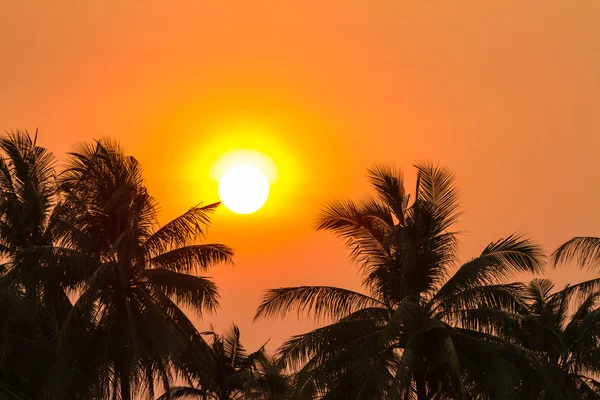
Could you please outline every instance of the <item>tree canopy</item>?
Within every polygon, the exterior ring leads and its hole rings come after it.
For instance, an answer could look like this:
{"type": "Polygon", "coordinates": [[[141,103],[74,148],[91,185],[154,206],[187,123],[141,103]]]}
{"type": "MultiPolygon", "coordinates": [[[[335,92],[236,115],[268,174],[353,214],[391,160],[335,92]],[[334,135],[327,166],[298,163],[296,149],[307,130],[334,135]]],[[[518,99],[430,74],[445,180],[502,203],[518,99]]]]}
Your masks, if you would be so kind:
{"type": "Polygon", "coordinates": [[[224,244],[206,242],[206,230],[219,203],[197,204],[161,227],[157,222],[158,204],[147,189],[140,163],[113,141],[105,139],[79,145],[59,170],[54,154],[37,144],[37,134],[15,131],[0,138],[0,400],[101,399],[167,399],[190,398],[223,400],[346,399],[544,399],[600,399],[600,307],[600,278],[570,284],[560,290],[539,275],[548,267],[578,267],[598,270],[600,266],[600,237],[574,237],[546,258],[540,245],[527,236],[512,231],[489,242],[474,259],[462,261],[458,253],[459,190],[450,169],[428,162],[417,163],[415,190],[406,188],[402,171],[381,165],[366,172],[373,193],[358,202],[348,199],[329,202],[317,217],[316,229],[333,233],[344,242],[363,282],[360,292],[332,286],[281,287],[267,290],[253,318],[283,318],[293,313],[315,319],[319,327],[288,339],[271,355],[263,346],[250,353],[243,345],[241,329],[234,324],[224,332],[197,330],[192,317],[208,317],[219,310],[218,285],[206,274],[213,266],[233,263],[233,250],[224,244]],[[529,283],[515,280],[530,275],[529,283]]]}

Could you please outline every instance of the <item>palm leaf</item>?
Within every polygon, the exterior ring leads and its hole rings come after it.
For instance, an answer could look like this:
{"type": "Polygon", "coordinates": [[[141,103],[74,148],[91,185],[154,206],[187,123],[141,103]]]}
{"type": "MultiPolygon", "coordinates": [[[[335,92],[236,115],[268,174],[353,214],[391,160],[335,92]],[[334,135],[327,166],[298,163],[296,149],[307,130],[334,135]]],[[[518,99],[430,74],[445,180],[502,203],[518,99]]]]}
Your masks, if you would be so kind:
{"type": "Polygon", "coordinates": [[[322,210],[317,222],[316,230],[330,230],[345,241],[347,246],[352,250],[351,256],[353,260],[365,263],[386,257],[387,253],[386,236],[389,226],[380,221],[381,216],[377,218],[365,216],[362,211],[360,206],[349,200],[344,200],[340,201],[332,202],[322,210]]]}
{"type": "Polygon", "coordinates": [[[509,277],[516,274],[525,272],[534,273],[542,272],[542,249],[530,240],[518,235],[511,235],[506,238],[490,244],[483,251],[480,256],[462,265],[452,277],[440,288],[435,297],[438,301],[475,286],[496,284],[499,279],[509,277]]]}
{"type": "Polygon", "coordinates": [[[433,307],[431,312],[438,317],[444,318],[457,310],[487,308],[492,309],[503,310],[516,313],[528,313],[526,301],[526,289],[524,285],[520,283],[512,283],[510,284],[503,284],[476,286],[468,288],[453,295],[448,296],[436,303],[429,304],[433,307]]]}
{"type": "MultiPolygon", "coordinates": [[[[279,348],[277,354],[288,366],[297,366],[306,363],[310,358],[315,357],[322,362],[329,359],[332,355],[348,349],[350,345],[370,335],[378,335],[384,324],[378,321],[366,320],[352,320],[339,322],[321,327],[304,334],[294,336],[285,341],[283,345],[279,348]]],[[[345,357],[353,355],[350,351],[345,357]]]]}
{"type": "Polygon", "coordinates": [[[204,271],[209,267],[217,263],[232,263],[233,250],[226,245],[218,244],[204,244],[200,245],[191,245],[171,250],[151,258],[150,263],[157,267],[185,273],[204,271]]]}
{"type": "Polygon", "coordinates": [[[421,162],[414,165],[418,171],[417,199],[421,202],[423,202],[432,208],[435,216],[439,220],[440,230],[445,230],[454,223],[460,214],[458,203],[459,194],[455,182],[454,176],[447,168],[436,166],[429,162],[421,162]]]}
{"type": "Polygon", "coordinates": [[[255,315],[254,320],[277,315],[282,318],[292,311],[302,314],[312,314],[316,320],[324,319],[339,319],[366,307],[382,307],[383,303],[376,299],[360,293],[345,289],[326,286],[300,286],[274,289],[267,291],[255,315]]]}
{"type": "Polygon", "coordinates": [[[176,303],[189,306],[201,316],[204,311],[213,312],[218,306],[218,293],[216,285],[211,281],[206,278],[189,275],[161,268],[144,270],[142,273],[143,279],[141,283],[152,287],[159,290],[167,296],[173,299],[176,303]]]}
{"type": "Polygon", "coordinates": [[[385,346],[389,345],[391,341],[401,333],[406,327],[414,324],[419,316],[423,314],[419,302],[418,296],[406,296],[397,307],[388,322],[386,326],[382,329],[381,334],[379,339],[380,345],[385,346]]]}
{"type": "Polygon", "coordinates": [[[156,255],[164,252],[173,247],[181,247],[187,245],[192,240],[200,236],[204,235],[205,228],[210,222],[210,216],[216,209],[220,203],[214,203],[206,206],[195,206],[182,215],[176,218],[159,229],[146,240],[144,247],[149,254],[156,255]]]}
{"type": "Polygon", "coordinates": [[[586,267],[593,268],[598,266],[600,262],[600,238],[596,237],[575,237],[562,245],[552,253],[551,259],[554,266],[569,261],[575,261],[582,267],[586,267]]]}
{"type": "Polygon", "coordinates": [[[401,171],[392,168],[381,166],[376,166],[369,169],[367,176],[371,184],[377,193],[380,199],[392,212],[395,218],[399,221],[400,225],[404,225],[405,212],[408,205],[409,197],[405,191],[403,175],[401,171]]]}
{"type": "Polygon", "coordinates": [[[228,358],[232,366],[239,366],[248,355],[246,351],[241,342],[241,333],[238,325],[232,324],[229,330],[222,335],[223,347],[228,358]]]}

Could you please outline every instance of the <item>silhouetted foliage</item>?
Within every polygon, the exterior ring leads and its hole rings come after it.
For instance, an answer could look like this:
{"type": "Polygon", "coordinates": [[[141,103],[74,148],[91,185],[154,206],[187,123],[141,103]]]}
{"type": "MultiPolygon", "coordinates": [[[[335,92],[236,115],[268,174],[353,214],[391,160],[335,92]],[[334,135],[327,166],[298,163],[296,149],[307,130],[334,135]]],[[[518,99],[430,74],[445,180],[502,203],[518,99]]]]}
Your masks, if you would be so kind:
{"type": "Polygon", "coordinates": [[[52,156],[25,133],[18,132],[0,140],[0,147],[5,154],[0,163],[2,197],[0,238],[4,257],[9,260],[2,266],[2,293],[13,293],[2,304],[12,311],[2,322],[4,351],[1,356],[2,390],[17,396],[68,398],[95,397],[130,399],[133,393],[147,392],[152,398],[156,380],[168,389],[175,373],[184,367],[183,355],[190,349],[194,340],[203,340],[180,307],[186,306],[198,313],[214,311],[218,305],[217,287],[210,279],[190,274],[204,271],[216,263],[231,261],[232,252],[227,246],[216,244],[194,244],[203,234],[217,205],[197,206],[162,227],[156,224],[156,203],[145,188],[140,165],[133,157],[125,156],[117,144],[107,141],[99,141],[70,154],[68,167],[56,180],[52,156]],[[77,298],[73,306],[66,295],[69,291],[77,298]],[[16,317],[24,319],[21,324],[15,324],[16,317]]]}
{"type": "MultiPolygon", "coordinates": [[[[544,399],[600,399],[600,308],[600,278],[578,283],[557,291],[549,280],[535,279],[528,283],[509,281],[516,274],[543,272],[544,260],[541,248],[523,235],[513,234],[488,244],[478,256],[460,265],[457,252],[458,236],[455,227],[460,211],[454,178],[448,169],[428,163],[418,163],[415,193],[409,194],[400,171],[381,166],[367,172],[374,194],[360,202],[341,200],[330,203],[320,214],[316,229],[330,231],[346,243],[363,279],[362,292],[328,286],[283,287],[267,291],[254,318],[283,317],[292,312],[311,316],[321,324],[312,331],[289,338],[272,357],[262,347],[253,353],[245,351],[237,325],[222,334],[198,331],[184,310],[201,316],[216,311],[220,300],[215,282],[202,275],[215,264],[231,262],[233,251],[225,245],[201,243],[218,203],[195,206],[162,227],[157,224],[157,204],[147,191],[140,164],[109,139],[82,145],[68,156],[66,168],[57,173],[54,155],[37,144],[37,136],[19,131],[0,137],[0,400],[110,399],[155,398],[155,388],[162,390],[161,400],[188,398],[225,400],[344,399],[544,399]]],[[[552,265],[573,261],[586,268],[600,267],[600,238],[577,236],[552,253],[552,265]]]]}
{"type": "Polygon", "coordinates": [[[285,373],[283,363],[268,356],[262,347],[254,353],[248,354],[241,341],[241,334],[237,325],[233,324],[229,330],[223,334],[218,334],[213,331],[204,332],[203,335],[210,337],[208,350],[203,346],[195,350],[205,355],[199,359],[203,364],[207,364],[211,367],[197,366],[189,376],[192,386],[183,386],[175,387],[160,397],[160,400],[186,398],[229,400],[241,398],[248,399],[257,399],[280,400],[287,398],[292,389],[290,379],[285,373]]]}
{"type": "Polygon", "coordinates": [[[518,273],[537,273],[542,271],[542,250],[530,240],[514,234],[489,244],[479,256],[461,265],[452,273],[457,261],[457,233],[452,229],[460,212],[457,202],[458,194],[452,174],[446,169],[427,163],[417,164],[417,185],[412,199],[404,185],[400,171],[380,167],[369,170],[369,179],[376,195],[357,203],[347,200],[333,202],[324,209],[318,221],[317,229],[331,231],[345,241],[351,252],[351,259],[360,267],[365,293],[332,287],[299,287],[281,288],[267,291],[255,317],[286,316],[290,312],[309,313],[319,320],[328,319],[331,323],[288,340],[279,350],[279,355],[292,367],[296,368],[296,394],[308,398],[396,398],[400,399],[517,398],[570,398],[539,350],[516,338],[517,332],[524,333],[523,319],[531,315],[522,283],[503,283],[506,278],[518,273]]]}

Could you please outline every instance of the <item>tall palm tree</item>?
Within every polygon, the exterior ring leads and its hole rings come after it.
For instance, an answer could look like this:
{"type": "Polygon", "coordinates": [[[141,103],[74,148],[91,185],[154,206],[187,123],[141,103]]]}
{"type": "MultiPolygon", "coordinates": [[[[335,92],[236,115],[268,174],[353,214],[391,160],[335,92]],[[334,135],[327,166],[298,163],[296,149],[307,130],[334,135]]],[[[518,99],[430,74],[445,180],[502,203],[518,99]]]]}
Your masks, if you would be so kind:
{"type": "MultiPolygon", "coordinates": [[[[351,251],[351,258],[361,269],[365,293],[327,286],[286,287],[267,291],[254,319],[275,316],[285,317],[289,312],[310,313],[317,319],[331,322],[324,326],[286,341],[278,352],[289,364],[300,368],[296,380],[296,394],[310,398],[416,398],[420,400],[438,398],[468,398],[482,392],[491,398],[510,398],[510,392],[523,384],[523,376],[539,370],[534,358],[527,355],[524,349],[504,341],[496,335],[524,307],[518,301],[518,285],[501,283],[502,279],[513,273],[538,272],[542,269],[540,247],[516,234],[489,244],[479,256],[460,266],[451,274],[457,262],[457,233],[452,230],[460,213],[457,202],[458,195],[453,176],[447,169],[427,163],[416,164],[417,182],[413,200],[406,190],[401,172],[387,168],[370,169],[368,176],[376,195],[358,203],[348,200],[333,202],[320,215],[316,229],[331,231],[344,240],[351,251]]],[[[534,395],[540,389],[530,384],[526,389],[534,395]]]]}
{"type": "Polygon", "coordinates": [[[0,356],[0,370],[9,371],[14,380],[20,380],[30,393],[40,396],[44,389],[47,373],[55,359],[55,347],[58,333],[72,306],[62,286],[62,274],[51,260],[40,257],[43,249],[52,248],[55,238],[54,230],[60,210],[55,175],[55,158],[49,151],[37,144],[37,132],[33,137],[26,132],[16,131],[0,138],[0,237],[0,253],[4,262],[0,267],[0,289],[4,294],[4,301],[13,304],[27,305],[27,313],[21,308],[1,314],[0,319],[7,318],[9,327],[0,320],[3,349],[0,356]],[[7,297],[11,292],[13,297],[10,302],[7,297]]]}
{"type": "Polygon", "coordinates": [[[70,309],[70,302],[61,286],[60,275],[49,263],[39,257],[39,249],[53,246],[55,222],[61,207],[55,207],[58,201],[54,166],[55,158],[48,150],[37,145],[37,132],[33,138],[26,132],[17,131],[0,138],[0,150],[3,154],[0,160],[0,250],[5,261],[2,282],[6,285],[17,286],[25,291],[26,296],[37,304],[46,308],[55,330],[59,330],[62,322],[70,309]]]}
{"type": "MultiPolygon", "coordinates": [[[[181,386],[172,388],[158,399],[162,400],[185,398],[211,399],[218,400],[229,400],[243,398],[248,394],[249,384],[259,382],[253,381],[253,375],[255,363],[265,359],[263,347],[254,353],[248,354],[241,341],[241,334],[237,325],[232,324],[231,328],[223,334],[217,334],[213,330],[202,333],[210,337],[209,357],[204,357],[204,362],[208,364],[210,368],[199,368],[200,374],[191,373],[190,379],[196,385],[187,387],[181,386]]],[[[205,349],[201,348],[196,350],[205,354],[205,349]]],[[[259,386],[253,386],[254,390],[259,386]]]]}
{"type": "Polygon", "coordinates": [[[600,399],[600,383],[597,379],[600,371],[600,351],[597,346],[600,341],[600,311],[598,307],[600,278],[568,286],[562,290],[552,293],[553,283],[546,279],[535,279],[524,289],[523,298],[527,308],[522,322],[511,332],[521,345],[534,351],[542,356],[546,366],[550,368],[565,393],[565,398],[590,399],[600,399]]]}
{"type": "Polygon", "coordinates": [[[219,244],[193,244],[203,235],[217,204],[195,207],[161,227],[156,226],[157,205],[145,187],[140,164],[135,158],[124,155],[119,146],[106,139],[91,145],[82,145],[79,151],[71,153],[68,168],[60,177],[61,190],[64,194],[64,216],[58,229],[64,250],[56,258],[69,269],[69,288],[77,292],[79,297],[67,317],[61,335],[60,348],[64,365],[75,363],[76,367],[87,371],[86,375],[78,377],[67,371],[67,375],[80,384],[85,377],[91,377],[104,389],[106,398],[130,400],[133,392],[146,391],[149,397],[154,397],[154,383],[157,379],[168,389],[181,357],[195,340],[202,339],[180,306],[185,306],[200,314],[215,310],[218,305],[217,287],[209,278],[195,275],[216,263],[231,261],[232,252],[229,247],[219,244]]]}

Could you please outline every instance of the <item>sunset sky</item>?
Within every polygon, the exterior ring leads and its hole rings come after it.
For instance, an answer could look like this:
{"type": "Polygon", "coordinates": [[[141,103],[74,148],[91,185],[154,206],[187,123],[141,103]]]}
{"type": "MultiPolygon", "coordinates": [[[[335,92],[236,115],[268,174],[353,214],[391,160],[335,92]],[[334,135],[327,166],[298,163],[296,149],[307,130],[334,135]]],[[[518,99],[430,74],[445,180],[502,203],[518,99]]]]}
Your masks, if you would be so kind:
{"type": "MultiPolygon", "coordinates": [[[[218,202],[217,183],[210,174],[220,156],[236,149],[252,149],[269,157],[277,169],[266,206],[252,215],[237,215],[222,207],[216,214],[206,240],[225,243],[236,249],[235,266],[218,266],[210,272],[220,287],[222,309],[217,316],[206,316],[200,327],[213,323],[220,332],[233,321],[240,325],[246,348],[253,349],[271,338],[271,350],[285,338],[311,327],[312,323],[294,319],[251,322],[263,290],[280,286],[319,284],[358,288],[360,281],[340,242],[328,233],[314,233],[313,224],[319,209],[329,200],[347,196],[357,199],[368,192],[365,169],[378,163],[402,167],[411,188],[415,178],[413,162],[426,159],[449,166],[457,175],[464,212],[458,228],[463,231],[461,256],[464,261],[481,251],[487,243],[516,231],[529,234],[549,252],[573,235],[600,235],[600,2],[593,0],[563,1],[405,1],[401,0],[249,1],[22,1],[0,0],[0,129],[40,129],[40,143],[50,148],[63,161],[76,142],[111,136],[142,163],[151,192],[161,204],[162,223],[200,202],[218,202]]],[[[561,286],[591,276],[588,272],[563,268],[546,274],[561,286]]]]}

